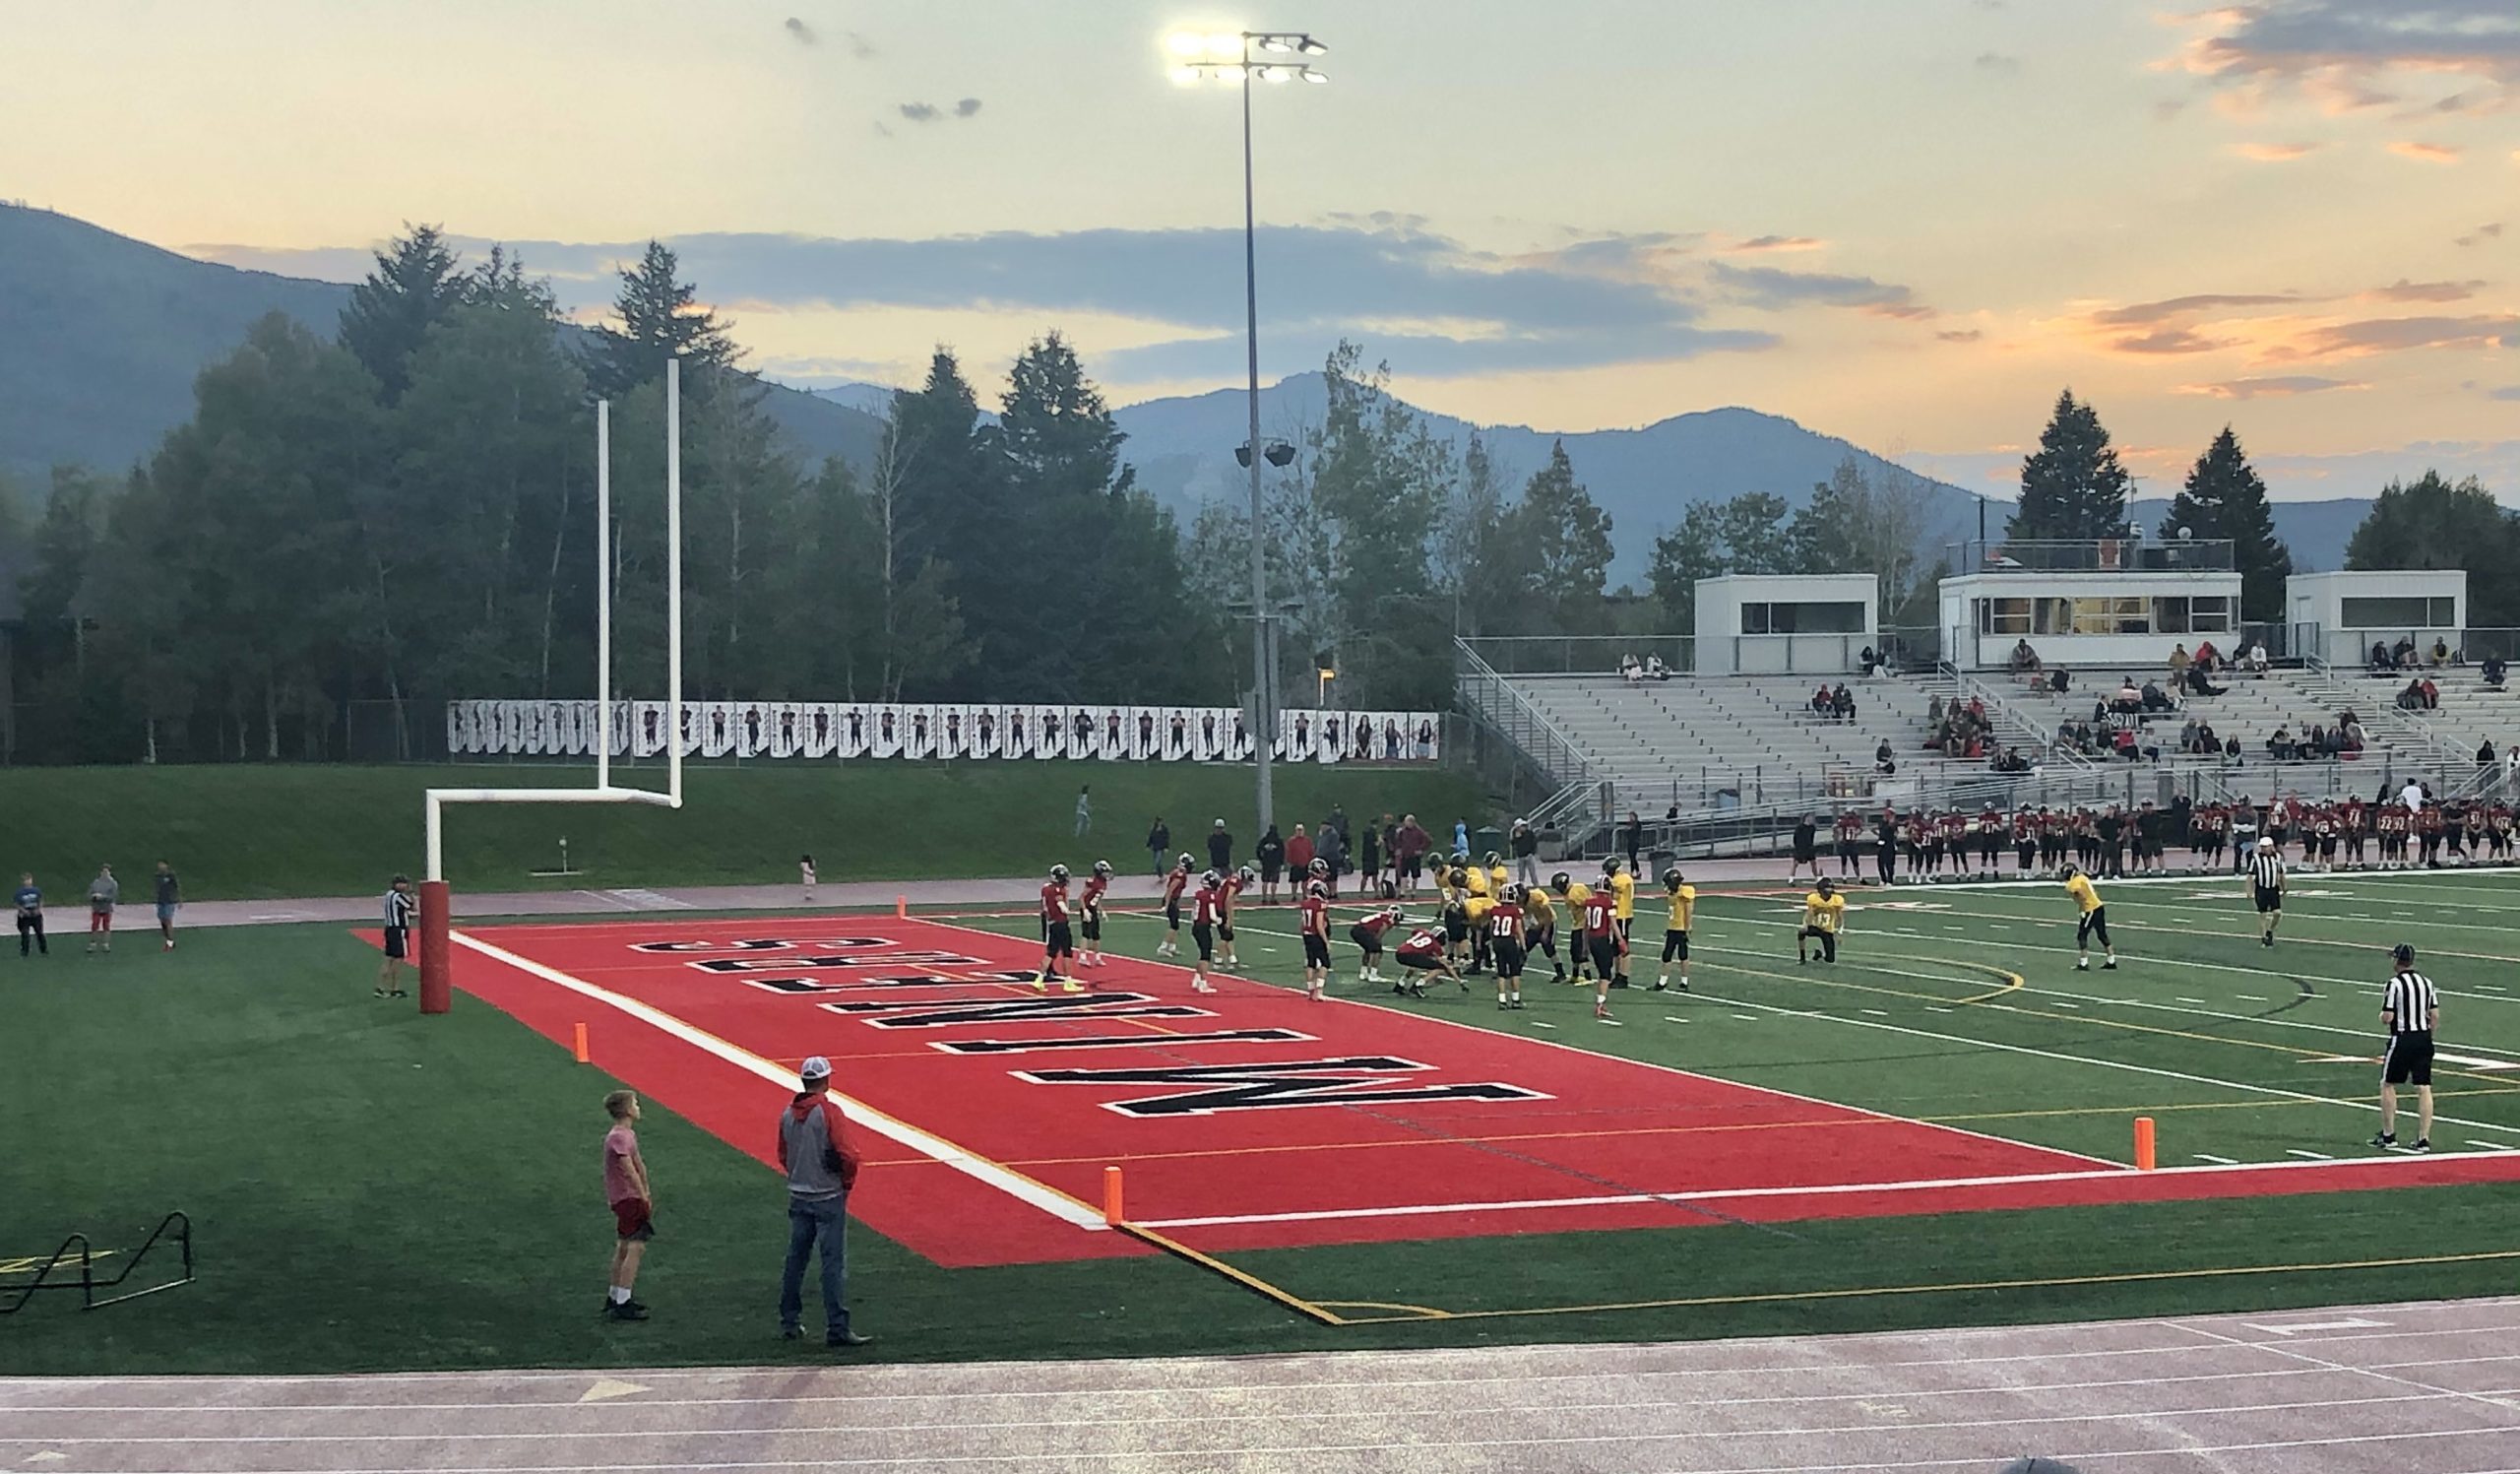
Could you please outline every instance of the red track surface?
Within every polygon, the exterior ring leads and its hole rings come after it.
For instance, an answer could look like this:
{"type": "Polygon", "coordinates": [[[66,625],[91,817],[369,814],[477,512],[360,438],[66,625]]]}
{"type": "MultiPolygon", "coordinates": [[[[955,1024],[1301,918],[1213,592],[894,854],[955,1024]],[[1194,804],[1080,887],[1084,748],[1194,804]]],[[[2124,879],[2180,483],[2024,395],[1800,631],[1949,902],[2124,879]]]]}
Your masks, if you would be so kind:
{"type": "MultiPolygon", "coordinates": [[[[1050,995],[1071,1017],[934,1018],[1040,998],[1031,987],[985,977],[1039,962],[1029,940],[940,925],[860,918],[812,923],[743,919],[474,929],[463,935],[665,1014],[747,1054],[789,1067],[810,1053],[831,1057],[840,1094],[1031,1183],[1040,1204],[872,1130],[860,1136],[869,1164],[850,1208],[870,1226],[944,1265],[982,1265],[1134,1253],[1136,1243],[1091,1226],[1105,1164],[1125,1167],[1130,1216],[1214,1250],[2021,1207],[2520,1178],[2520,1155],[2322,1165],[2296,1171],[2134,1173],[2064,1153],[1553,1046],[1395,1009],[1308,1001],[1287,990],[1224,980],[1219,996],[1194,996],[1181,969],[1125,959],[1089,973],[1101,995],[1050,995]],[[1061,1081],[1054,1071],[1173,1071],[1168,1079],[1061,1081]],[[743,939],[785,940],[782,948],[641,951],[642,944],[722,944],[743,939]],[[1367,1215],[1377,1209],[1506,1203],[1525,1206],[1367,1215]],[[1197,1039],[1258,1030],[1282,1031],[1274,1038],[1197,1039]],[[1451,1098],[1390,1099],[1428,1090],[1451,1098]]],[[[455,983],[559,1042],[586,1021],[597,1063],[739,1148],[769,1162],[787,1087],[600,998],[459,944],[455,983]]]]}

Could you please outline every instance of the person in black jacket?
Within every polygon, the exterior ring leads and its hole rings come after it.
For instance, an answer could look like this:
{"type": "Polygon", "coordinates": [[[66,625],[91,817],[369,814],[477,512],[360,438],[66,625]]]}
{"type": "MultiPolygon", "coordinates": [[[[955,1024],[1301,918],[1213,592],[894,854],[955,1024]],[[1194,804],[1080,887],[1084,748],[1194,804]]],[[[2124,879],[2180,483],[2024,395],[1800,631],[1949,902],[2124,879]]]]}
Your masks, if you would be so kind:
{"type": "Polygon", "coordinates": [[[2122,877],[2126,821],[2117,805],[2112,805],[2098,819],[2096,828],[2102,851],[2103,877],[2122,877]]]}
{"type": "Polygon", "coordinates": [[[1160,882],[1166,875],[1171,843],[1168,827],[1161,816],[1156,816],[1145,841],[1146,846],[1151,852],[1154,874],[1160,882]]]}
{"type": "MultiPolygon", "coordinates": [[[[1263,904],[1274,904],[1277,900],[1277,891],[1285,862],[1286,845],[1275,824],[1270,824],[1255,846],[1254,859],[1259,870],[1262,885],[1261,898],[1263,904]]],[[[1297,884],[1301,884],[1301,877],[1297,877],[1297,884]]]]}
{"type": "Polygon", "coordinates": [[[1229,873],[1233,868],[1233,840],[1224,818],[1220,817],[1214,821],[1207,845],[1211,867],[1223,873],[1229,873]]]}
{"type": "Polygon", "coordinates": [[[1622,842],[1630,874],[1636,873],[1643,842],[1643,828],[1640,816],[1636,810],[1631,810],[1622,829],[1622,842]]]}

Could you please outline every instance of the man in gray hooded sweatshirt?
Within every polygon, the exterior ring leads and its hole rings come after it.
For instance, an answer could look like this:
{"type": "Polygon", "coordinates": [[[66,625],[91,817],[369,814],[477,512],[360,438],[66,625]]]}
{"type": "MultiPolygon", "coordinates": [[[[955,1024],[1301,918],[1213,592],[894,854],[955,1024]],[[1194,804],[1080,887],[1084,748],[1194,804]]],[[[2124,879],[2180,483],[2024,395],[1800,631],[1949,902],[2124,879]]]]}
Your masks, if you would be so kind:
{"type": "Polygon", "coordinates": [[[788,1177],[790,1239],[783,1276],[779,1314],[784,1338],[800,1337],[804,1263],[819,1244],[827,1346],[854,1348],[872,1339],[851,1330],[844,1299],[846,1282],[845,1236],[847,1196],[856,1177],[860,1159],[848,1137],[844,1116],[826,1095],[832,1064],[819,1055],[801,1061],[801,1087],[780,1120],[779,1160],[788,1177]]]}

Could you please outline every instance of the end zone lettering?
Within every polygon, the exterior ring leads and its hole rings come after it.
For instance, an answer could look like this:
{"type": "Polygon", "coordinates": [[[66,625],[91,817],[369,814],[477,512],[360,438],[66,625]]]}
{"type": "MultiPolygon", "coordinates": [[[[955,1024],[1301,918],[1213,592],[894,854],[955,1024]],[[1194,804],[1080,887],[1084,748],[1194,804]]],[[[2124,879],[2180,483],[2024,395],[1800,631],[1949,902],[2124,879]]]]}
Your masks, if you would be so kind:
{"type": "Polygon", "coordinates": [[[1135,1118],[1156,1118],[1276,1108],[1448,1100],[1531,1101],[1551,1098],[1540,1092],[1498,1082],[1390,1087],[1391,1078],[1436,1066],[1390,1057],[1356,1057],[1292,1062],[1014,1071],[1014,1077],[1035,1084],[1173,1085],[1210,1088],[1102,1103],[1104,1109],[1135,1118]]]}
{"type": "Polygon", "coordinates": [[[833,969],[898,966],[980,966],[979,958],[947,951],[893,951],[878,956],[838,954],[750,958],[716,958],[687,963],[689,967],[715,973],[776,972],[798,968],[833,969]]]}

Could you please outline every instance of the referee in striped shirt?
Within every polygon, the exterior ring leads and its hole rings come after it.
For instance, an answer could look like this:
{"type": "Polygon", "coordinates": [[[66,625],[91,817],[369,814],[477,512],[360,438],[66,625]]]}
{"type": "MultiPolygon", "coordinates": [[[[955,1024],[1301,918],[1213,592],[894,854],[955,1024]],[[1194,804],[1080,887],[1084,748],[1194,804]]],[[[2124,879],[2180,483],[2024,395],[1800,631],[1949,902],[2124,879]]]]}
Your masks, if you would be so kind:
{"type": "Polygon", "coordinates": [[[2260,837],[2247,865],[2255,909],[2261,919],[2261,945],[2271,948],[2274,944],[2274,933],[2281,915],[2283,895],[2286,887],[2286,867],[2280,851],[2271,837],[2260,837]]]}
{"type": "Polygon", "coordinates": [[[2394,972],[2386,988],[2382,1017],[2387,1040],[2380,1096],[2381,1128],[2371,1144],[2384,1150],[2396,1147],[2397,1086],[2411,1082],[2416,1087],[2419,1117],[2419,1135],[2411,1150],[2428,1153],[2433,1112],[2431,1070],[2439,1006],[2435,985],[2415,969],[2415,947],[2402,942],[2392,949],[2394,972]]]}

